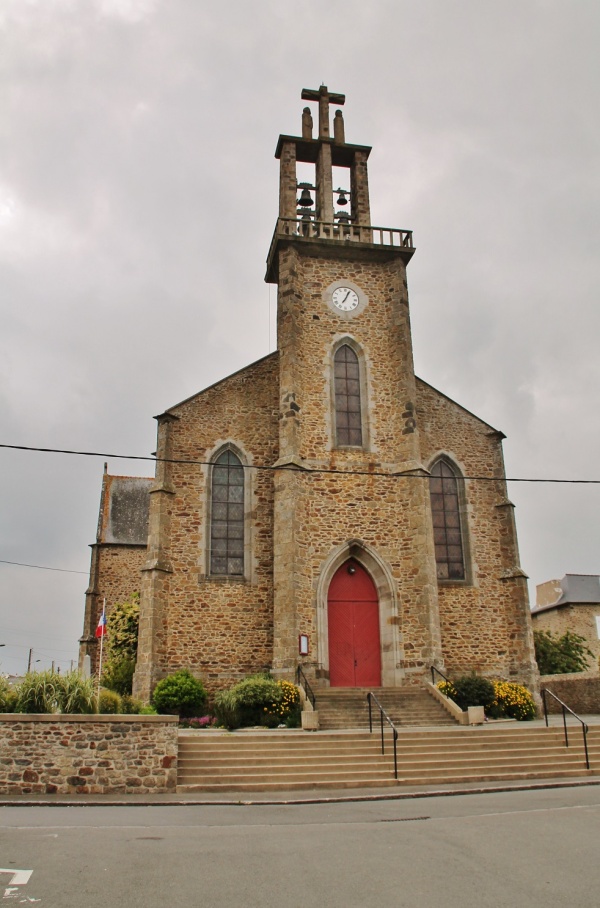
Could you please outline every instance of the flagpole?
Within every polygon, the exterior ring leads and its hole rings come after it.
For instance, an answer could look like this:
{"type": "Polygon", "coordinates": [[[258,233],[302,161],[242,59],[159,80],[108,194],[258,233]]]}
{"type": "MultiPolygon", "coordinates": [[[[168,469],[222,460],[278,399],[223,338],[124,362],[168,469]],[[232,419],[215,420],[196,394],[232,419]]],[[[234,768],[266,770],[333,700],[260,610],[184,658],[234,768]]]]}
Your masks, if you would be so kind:
{"type": "Polygon", "coordinates": [[[106,613],[106,597],[103,601],[102,624],[102,632],[100,638],[100,654],[99,659],[98,682],[98,700],[100,695],[100,689],[102,669],[103,647],[103,640],[105,632],[106,626],[105,622],[106,618],[105,611],[106,613]]]}

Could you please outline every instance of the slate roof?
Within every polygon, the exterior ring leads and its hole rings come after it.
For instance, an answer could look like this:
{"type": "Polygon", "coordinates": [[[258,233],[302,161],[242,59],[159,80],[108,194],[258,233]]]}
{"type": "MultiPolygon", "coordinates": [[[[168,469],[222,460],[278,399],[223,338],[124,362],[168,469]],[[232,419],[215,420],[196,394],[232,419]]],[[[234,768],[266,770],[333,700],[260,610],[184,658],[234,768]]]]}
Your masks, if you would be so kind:
{"type": "Polygon", "coordinates": [[[561,594],[555,602],[533,608],[531,614],[538,614],[559,607],[569,605],[600,604],[600,575],[567,574],[560,580],[561,594]]]}

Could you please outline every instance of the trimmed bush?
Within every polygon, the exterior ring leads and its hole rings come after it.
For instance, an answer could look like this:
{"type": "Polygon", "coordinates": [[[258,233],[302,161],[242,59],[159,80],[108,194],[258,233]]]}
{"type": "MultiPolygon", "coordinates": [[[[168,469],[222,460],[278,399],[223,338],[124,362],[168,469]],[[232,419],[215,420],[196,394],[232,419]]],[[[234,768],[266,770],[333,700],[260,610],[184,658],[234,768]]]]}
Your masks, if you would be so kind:
{"type": "Polygon", "coordinates": [[[142,701],[127,694],[121,695],[121,710],[123,714],[140,714],[144,703],[142,701]]]}
{"type": "Polygon", "coordinates": [[[526,721],[533,720],[536,715],[536,708],[532,695],[524,686],[514,683],[502,681],[494,682],[495,697],[487,712],[491,718],[500,718],[504,717],[513,718],[519,721],[526,721]]]}
{"type": "Polygon", "coordinates": [[[206,704],[207,696],[203,683],[192,675],[188,670],[181,670],[159,681],[154,691],[151,702],[159,714],[171,713],[175,712],[182,716],[194,716],[202,712],[206,704]]]}
{"type": "Polygon", "coordinates": [[[295,685],[286,681],[274,681],[270,676],[254,675],[241,681],[228,691],[219,692],[215,698],[215,713],[219,723],[229,728],[256,726],[275,727],[281,724],[296,728],[300,719],[300,695],[295,685]]]}
{"type": "Polygon", "coordinates": [[[122,710],[121,707],[121,697],[116,692],[103,689],[100,692],[98,699],[98,712],[101,714],[120,714],[122,710]]]}
{"type": "Polygon", "coordinates": [[[495,691],[494,684],[487,679],[472,673],[473,674],[461,677],[452,682],[454,689],[454,693],[452,698],[462,710],[466,710],[472,706],[483,706],[487,711],[495,699],[495,691]]]}

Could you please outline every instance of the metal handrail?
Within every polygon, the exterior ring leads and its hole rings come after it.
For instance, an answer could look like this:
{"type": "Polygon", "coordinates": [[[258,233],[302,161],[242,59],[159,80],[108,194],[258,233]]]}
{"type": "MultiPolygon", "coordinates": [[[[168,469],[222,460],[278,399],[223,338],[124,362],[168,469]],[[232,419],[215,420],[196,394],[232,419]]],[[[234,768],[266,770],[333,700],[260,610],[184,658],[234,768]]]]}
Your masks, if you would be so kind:
{"type": "Polygon", "coordinates": [[[586,769],[590,768],[589,756],[587,740],[587,733],[589,729],[588,725],[569,707],[557,696],[551,691],[544,688],[541,692],[544,710],[544,714],[546,727],[548,727],[548,712],[546,700],[546,696],[549,695],[557,702],[561,705],[562,709],[564,731],[565,737],[565,746],[569,747],[568,733],[566,719],[566,713],[569,713],[581,723],[582,727],[586,764],[586,769]]]}
{"type": "Polygon", "coordinates": [[[298,686],[302,686],[306,696],[310,701],[314,710],[316,710],[316,697],[300,664],[298,664],[296,672],[296,678],[298,686]]]}
{"type": "Polygon", "coordinates": [[[371,700],[374,700],[380,712],[381,740],[381,751],[383,756],[385,754],[384,733],[384,718],[392,729],[393,735],[394,765],[394,778],[398,780],[397,755],[397,746],[398,732],[394,724],[385,711],[374,694],[369,691],[367,696],[369,711],[369,729],[371,734],[373,732],[371,700]]]}
{"type": "Polygon", "coordinates": [[[439,669],[436,666],[432,665],[430,667],[432,682],[435,686],[435,674],[437,673],[446,683],[450,684],[452,683],[447,675],[446,675],[439,669]]]}

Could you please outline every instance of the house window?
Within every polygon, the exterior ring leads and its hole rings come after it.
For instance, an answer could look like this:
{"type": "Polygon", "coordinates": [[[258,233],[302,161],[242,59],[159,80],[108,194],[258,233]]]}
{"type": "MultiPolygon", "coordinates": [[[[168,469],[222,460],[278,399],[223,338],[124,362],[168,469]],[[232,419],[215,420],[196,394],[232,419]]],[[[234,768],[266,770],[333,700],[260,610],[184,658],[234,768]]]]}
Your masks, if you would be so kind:
{"type": "Polygon", "coordinates": [[[431,469],[430,491],[437,572],[437,580],[465,580],[466,576],[458,476],[454,469],[445,460],[438,460],[431,469]]]}
{"type": "Polygon", "coordinates": [[[210,575],[240,576],[244,574],[244,471],[241,461],[231,450],[227,450],[216,459],[212,468],[210,546],[210,575]]]}
{"type": "Polygon", "coordinates": [[[363,442],[361,411],[360,378],[360,370],[358,356],[349,345],[344,344],[335,352],[334,363],[335,419],[336,429],[336,446],[362,446],[363,442]]]}

